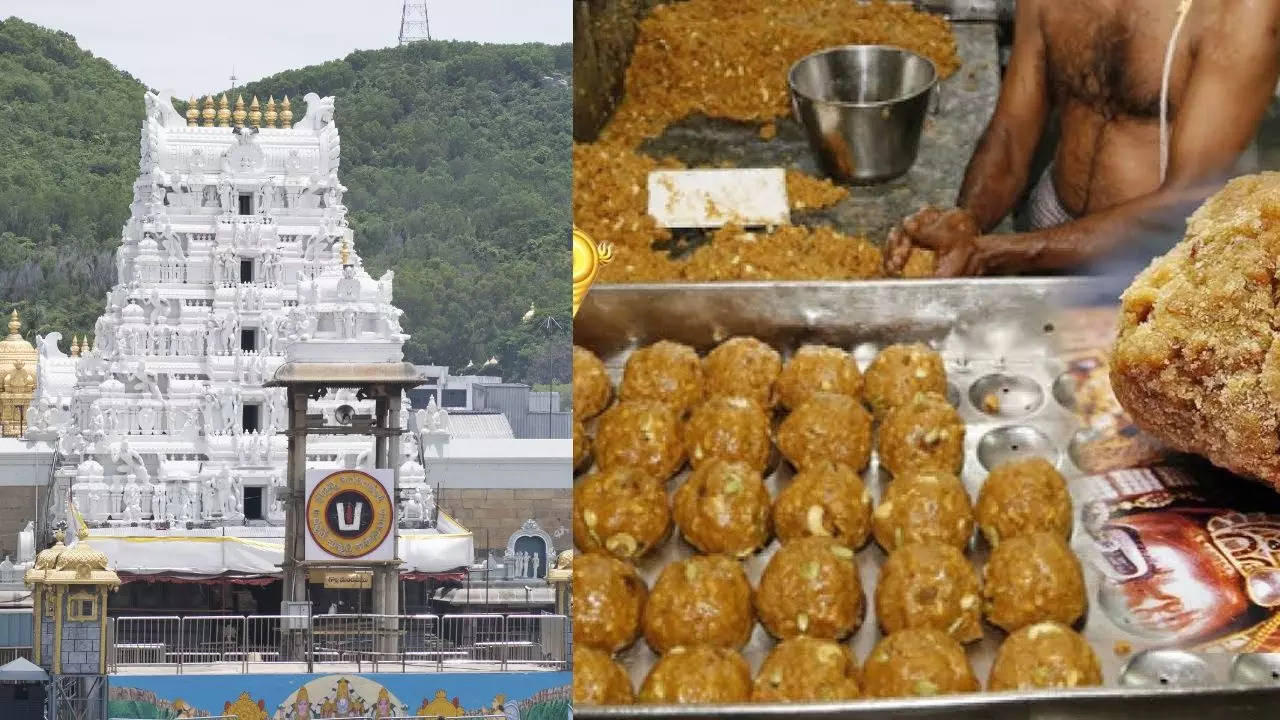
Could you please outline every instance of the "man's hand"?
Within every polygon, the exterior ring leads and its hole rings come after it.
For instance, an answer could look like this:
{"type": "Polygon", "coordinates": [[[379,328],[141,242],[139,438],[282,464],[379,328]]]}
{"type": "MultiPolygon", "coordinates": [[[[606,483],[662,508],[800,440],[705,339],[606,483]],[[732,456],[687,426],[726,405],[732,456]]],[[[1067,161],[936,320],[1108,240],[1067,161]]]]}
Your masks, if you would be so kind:
{"type": "Polygon", "coordinates": [[[905,219],[900,226],[891,230],[884,252],[885,270],[892,275],[900,274],[912,249],[917,246],[935,251],[937,255],[936,277],[967,276],[981,274],[982,269],[977,252],[978,224],[973,214],[966,210],[926,207],[905,219]]]}

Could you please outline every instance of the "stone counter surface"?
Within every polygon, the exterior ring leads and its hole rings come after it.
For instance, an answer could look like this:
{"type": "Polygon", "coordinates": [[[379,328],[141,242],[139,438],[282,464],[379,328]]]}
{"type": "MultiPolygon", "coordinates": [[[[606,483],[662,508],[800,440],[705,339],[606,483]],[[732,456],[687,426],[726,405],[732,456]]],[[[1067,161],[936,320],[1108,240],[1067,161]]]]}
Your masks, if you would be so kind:
{"type": "MultiPolygon", "coordinates": [[[[830,225],[846,233],[865,235],[878,244],[901,218],[926,204],[953,205],[968,160],[996,105],[1000,80],[996,26],[988,23],[960,23],[953,25],[962,68],[940,84],[937,106],[926,120],[917,161],[905,175],[887,182],[868,186],[852,186],[850,195],[836,206],[824,210],[793,213],[793,223],[810,225],[830,225]]],[[[737,167],[793,167],[821,177],[821,173],[799,125],[790,116],[777,121],[777,136],[769,142],[759,138],[759,126],[703,117],[691,117],[670,126],[662,135],[643,144],[641,149],[656,157],[675,156],[691,167],[730,164],[737,167]]]]}

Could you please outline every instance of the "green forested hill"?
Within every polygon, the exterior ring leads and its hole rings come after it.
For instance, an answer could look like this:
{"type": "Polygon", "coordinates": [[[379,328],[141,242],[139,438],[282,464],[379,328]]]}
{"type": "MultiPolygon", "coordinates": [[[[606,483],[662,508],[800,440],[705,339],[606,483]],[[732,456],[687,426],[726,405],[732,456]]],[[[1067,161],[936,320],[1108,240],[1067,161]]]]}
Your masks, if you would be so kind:
{"type": "MultiPolygon", "coordinates": [[[[569,377],[568,332],[549,337],[539,325],[520,323],[531,302],[569,328],[571,136],[570,46],[506,46],[424,41],[403,47],[354,52],[345,58],[282,73],[232,89],[210,88],[208,92],[292,98],[296,119],[306,113],[301,98],[307,92],[336,96],[336,118],[342,139],[341,175],[359,252],[375,277],[388,267],[396,270],[396,303],[405,310],[407,360],[462,367],[496,356],[507,378],[540,381],[569,377]]],[[[73,37],[13,18],[0,22],[0,310],[16,304],[23,312],[30,332],[62,331],[65,336],[90,330],[114,276],[113,256],[136,176],[144,84],[78,47],[73,37]]]]}

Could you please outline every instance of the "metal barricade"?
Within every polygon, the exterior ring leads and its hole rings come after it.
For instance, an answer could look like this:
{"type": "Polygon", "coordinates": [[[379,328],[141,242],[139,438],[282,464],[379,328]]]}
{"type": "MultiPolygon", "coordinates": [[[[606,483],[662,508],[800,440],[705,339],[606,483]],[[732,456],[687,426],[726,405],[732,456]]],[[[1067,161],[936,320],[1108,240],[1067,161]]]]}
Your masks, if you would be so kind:
{"type": "Polygon", "coordinates": [[[426,614],[422,615],[401,616],[400,621],[401,630],[400,639],[400,660],[403,670],[409,668],[438,668],[441,657],[441,629],[439,616],[426,614]]]}
{"type": "Polygon", "coordinates": [[[375,616],[343,614],[325,614],[312,616],[312,632],[313,656],[316,663],[335,662],[347,662],[359,664],[373,648],[372,634],[376,624],[375,616]]]}
{"type": "Polygon", "coordinates": [[[164,616],[110,618],[107,632],[109,665],[113,671],[124,665],[171,665],[181,674],[190,665],[205,671],[236,673],[260,671],[286,663],[351,664],[359,671],[413,671],[455,669],[495,670],[516,667],[526,670],[559,670],[568,668],[568,617],[550,614],[370,615],[311,615],[308,633],[290,632],[295,616],[194,616],[183,618],[164,616]]]}
{"type": "Polygon", "coordinates": [[[451,666],[472,666],[501,667],[505,659],[505,635],[504,616],[496,614],[460,614],[443,616],[441,620],[442,641],[440,669],[451,666]]]}
{"type": "Polygon", "coordinates": [[[514,663],[558,669],[566,667],[566,649],[564,645],[566,617],[562,615],[544,614],[515,614],[506,616],[504,638],[506,652],[504,670],[514,663]]]}
{"type": "Polygon", "coordinates": [[[182,619],[181,647],[179,652],[182,665],[203,665],[208,666],[225,663],[236,663],[242,666],[245,660],[244,645],[246,634],[247,618],[243,616],[224,616],[191,616],[182,619]]]}
{"type": "Polygon", "coordinates": [[[282,633],[282,623],[281,616],[247,616],[245,626],[245,632],[242,648],[244,659],[244,672],[252,672],[254,667],[258,665],[284,662],[289,660],[284,648],[285,637],[282,633]]]}
{"type": "Polygon", "coordinates": [[[181,651],[182,618],[168,616],[116,617],[114,625],[115,633],[112,655],[114,664],[139,665],[154,665],[173,664],[180,667],[182,663],[181,651]]]}

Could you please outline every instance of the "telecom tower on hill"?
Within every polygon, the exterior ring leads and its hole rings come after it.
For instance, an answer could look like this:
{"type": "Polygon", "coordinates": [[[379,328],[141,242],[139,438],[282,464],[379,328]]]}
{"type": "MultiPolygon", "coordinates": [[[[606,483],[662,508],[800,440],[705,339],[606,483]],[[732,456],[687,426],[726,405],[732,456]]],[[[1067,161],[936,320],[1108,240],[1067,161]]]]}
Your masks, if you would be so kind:
{"type": "Polygon", "coordinates": [[[405,0],[402,11],[402,18],[399,35],[399,44],[404,45],[412,42],[431,39],[428,19],[427,2],[414,2],[410,0],[405,0]]]}

